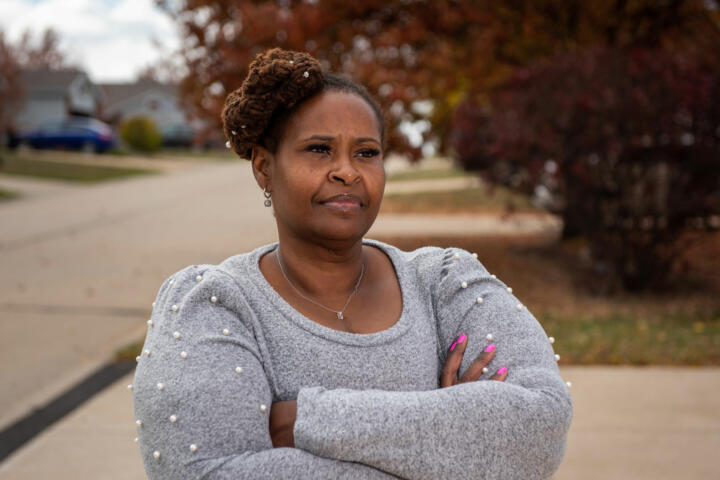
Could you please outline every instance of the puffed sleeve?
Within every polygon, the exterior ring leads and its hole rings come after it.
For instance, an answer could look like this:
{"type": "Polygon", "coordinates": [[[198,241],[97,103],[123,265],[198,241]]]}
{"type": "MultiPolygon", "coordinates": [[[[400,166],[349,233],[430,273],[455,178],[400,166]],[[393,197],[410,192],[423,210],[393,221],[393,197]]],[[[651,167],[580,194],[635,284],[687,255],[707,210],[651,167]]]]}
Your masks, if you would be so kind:
{"type": "Polygon", "coordinates": [[[489,343],[495,343],[497,351],[488,374],[478,380],[432,391],[394,392],[375,390],[360,391],[345,389],[327,390],[321,387],[302,388],[298,394],[298,417],[294,429],[296,447],[318,455],[370,465],[408,479],[547,479],[556,471],[564,455],[566,437],[572,417],[572,404],[568,390],[559,374],[552,347],[540,324],[503,283],[493,276],[468,252],[456,249],[438,250],[436,276],[431,281],[434,286],[433,300],[440,343],[447,349],[464,332],[468,338],[460,375],[489,343]],[[502,366],[508,366],[509,372],[506,382],[488,381],[488,377],[502,366]]]}
{"type": "Polygon", "coordinates": [[[253,315],[233,278],[216,266],[188,266],[164,282],[156,299],[146,338],[135,374],[133,393],[139,447],[148,477],[152,480],[167,479],[302,479],[306,478],[387,479],[395,477],[365,465],[320,457],[296,448],[273,448],[269,431],[269,418],[272,396],[250,319],[253,315]]]}

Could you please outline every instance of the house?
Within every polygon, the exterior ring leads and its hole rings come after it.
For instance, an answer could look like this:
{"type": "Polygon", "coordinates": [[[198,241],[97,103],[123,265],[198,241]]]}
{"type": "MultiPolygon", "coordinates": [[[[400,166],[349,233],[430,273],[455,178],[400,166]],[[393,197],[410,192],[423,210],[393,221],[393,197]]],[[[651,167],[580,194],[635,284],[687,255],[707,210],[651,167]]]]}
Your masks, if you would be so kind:
{"type": "Polygon", "coordinates": [[[25,100],[24,104],[13,120],[14,127],[20,130],[36,127],[41,124],[56,121],[61,121],[71,115],[77,115],[91,117],[96,117],[104,100],[103,93],[89,78],[85,72],[73,69],[55,71],[47,70],[24,70],[21,74],[21,83],[25,100]]]}
{"type": "Polygon", "coordinates": [[[120,125],[124,119],[134,116],[144,116],[149,117],[153,120],[162,136],[164,145],[191,146],[196,136],[196,126],[189,121],[185,113],[181,107],[177,87],[148,80],[142,80],[135,83],[113,84],[104,84],[100,85],[106,100],[103,106],[101,116],[102,120],[116,127],[120,125]]]}

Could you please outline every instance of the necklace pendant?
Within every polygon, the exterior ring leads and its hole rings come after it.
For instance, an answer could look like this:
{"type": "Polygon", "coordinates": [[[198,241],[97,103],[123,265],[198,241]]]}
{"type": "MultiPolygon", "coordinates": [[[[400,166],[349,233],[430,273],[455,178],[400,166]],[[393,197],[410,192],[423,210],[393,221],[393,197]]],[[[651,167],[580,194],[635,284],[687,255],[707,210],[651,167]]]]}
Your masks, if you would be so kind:
{"type": "Polygon", "coordinates": [[[337,314],[338,320],[342,320],[344,319],[343,314],[342,312],[337,312],[337,314]]]}

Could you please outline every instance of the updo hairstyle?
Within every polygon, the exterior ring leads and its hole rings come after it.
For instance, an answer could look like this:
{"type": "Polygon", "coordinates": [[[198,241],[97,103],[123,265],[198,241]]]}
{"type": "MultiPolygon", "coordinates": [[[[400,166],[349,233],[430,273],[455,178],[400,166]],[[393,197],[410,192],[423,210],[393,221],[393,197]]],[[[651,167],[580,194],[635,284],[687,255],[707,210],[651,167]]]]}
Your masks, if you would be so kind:
{"type": "Polygon", "coordinates": [[[375,113],[380,127],[381,143],[385,145],[385,124],[384,117],[378,105],[370,96],[364,87],[346,78],[332,74],[324,74],[318,61],[307,53],[289,51],[276,48],[257,55],[250,65],[248,74],[240,87],[227,96],[222,114],[223,129],[231,147],[238,156],[251,160],[253,145],[261,145],[272,153],[276,152],[288,120],[301,103],[324,91],[338,91],[356,94],[365,100],[375,113]]]}

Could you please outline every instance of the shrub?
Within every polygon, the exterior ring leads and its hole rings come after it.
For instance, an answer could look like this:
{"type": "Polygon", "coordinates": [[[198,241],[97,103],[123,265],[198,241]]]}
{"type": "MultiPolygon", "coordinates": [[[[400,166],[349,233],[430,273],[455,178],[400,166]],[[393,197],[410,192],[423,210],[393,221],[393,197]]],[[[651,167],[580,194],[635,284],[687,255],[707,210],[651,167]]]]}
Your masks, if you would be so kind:
{"type": "Polygon", "coordinates": [[[120,128],[120,133],[123,140],[134,150],[145,152],[153,152],[159,149],[162,144],[162,138],[153,120],[150,118],[142,116],[130,117],[123,122],[120,128]]]}
{"type": "Polygon", "coordinates": [[[519,71],[493,94],[492,100],[483,106],[466,103],[456,111],[454,147],[465,169],[480,171],[492,181],[508,185],[545,198],[546,206],[564,217],[566,237],[583,236],[588,242],[598,286],[612,287],[618,285],[630,290],[664,286],[683,247],[680,238],[689,230],[718,230],[720,210],[720,66],[717,55],[668,52],[643,48],[627,49],[586,49],[556,56],[519,71]]]}

